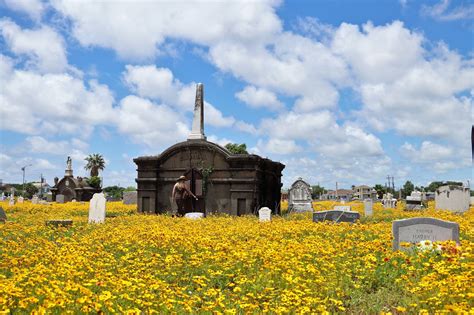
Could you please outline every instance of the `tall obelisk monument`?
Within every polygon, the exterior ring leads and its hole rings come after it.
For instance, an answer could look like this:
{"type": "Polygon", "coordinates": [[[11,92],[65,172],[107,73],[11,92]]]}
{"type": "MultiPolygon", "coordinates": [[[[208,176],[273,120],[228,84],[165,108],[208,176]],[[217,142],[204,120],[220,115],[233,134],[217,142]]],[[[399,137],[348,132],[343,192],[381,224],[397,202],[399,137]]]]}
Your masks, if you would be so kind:
{"type": "Polygon", "coordinates": [[[204,101],[203,84],[198,82],[196,89],[196,96],[195,101],[194,114],[192,128],[191,132],[188,137],[188,140],[206,140],[206,137],[204,133],[204,101]]]}

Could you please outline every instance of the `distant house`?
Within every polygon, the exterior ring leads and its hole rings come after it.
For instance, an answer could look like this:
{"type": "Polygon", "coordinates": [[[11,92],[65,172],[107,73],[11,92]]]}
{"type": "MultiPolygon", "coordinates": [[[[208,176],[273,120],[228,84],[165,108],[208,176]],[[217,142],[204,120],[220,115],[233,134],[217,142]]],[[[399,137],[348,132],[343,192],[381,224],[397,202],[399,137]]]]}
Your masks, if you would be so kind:
{"type": "Polygon", "coordinates": [[[50,184],[38,182],[33,182],[32,185],[36,187],[38,190],[38,194],[46,194],[50,192],[51,188],[50,184]]]}
{"type": "Polygon", "coordinates": [[[354,191],[349,189],[338,189],[337,191],[335,190],[330,190],[326,193],[321,195],[321,200],[332,200],[337,201],[335,200],[346,201],[350,201],[352,200],[354,191]]]}
{"type": "Polygon", "coordinates": [[[358,186],[354,186],[353,190],[354,190],[353,198],[356,199],[360,200],[371,199],[377,199],[377,193],[375,189],[366,185],[362,185],[358,186]]]}

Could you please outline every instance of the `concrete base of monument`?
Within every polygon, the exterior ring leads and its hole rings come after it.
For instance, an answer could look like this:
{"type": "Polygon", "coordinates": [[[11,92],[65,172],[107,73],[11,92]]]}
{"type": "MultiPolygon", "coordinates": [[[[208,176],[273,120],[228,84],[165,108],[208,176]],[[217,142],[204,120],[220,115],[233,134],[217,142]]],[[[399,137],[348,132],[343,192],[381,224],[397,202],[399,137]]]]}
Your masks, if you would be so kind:
{"type": "Polygon", "coordinates": [[[312,202],[298,202],[296,203],[294,203],[289,206],[289,212],[299,212],[297,213],[304,212],[313,212],[312,202]]]}

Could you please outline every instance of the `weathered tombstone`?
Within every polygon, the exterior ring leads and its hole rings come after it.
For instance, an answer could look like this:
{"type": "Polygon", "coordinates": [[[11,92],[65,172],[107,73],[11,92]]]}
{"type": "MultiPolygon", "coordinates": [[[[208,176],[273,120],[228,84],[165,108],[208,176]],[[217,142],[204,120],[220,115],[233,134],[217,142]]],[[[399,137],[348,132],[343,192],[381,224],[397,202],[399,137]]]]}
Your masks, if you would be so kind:
{"type": "Polygon", "coordinates": [[[262,222],[266,222],[271,221],[271,209],[270,209],[267,207],[262,207],[259,211],[259,221],[262,222]]]}
{"type": "Polygon", "coordinates": [[[351,206],[334,206],[334,210],[345,211],[351,211],[351,206]]]}
{"type": "Polygon", "coordinates": [[[435,197],[435,209],[440,210],[448,210],[454,212],[465,212],[469,210],[470,204],[470,192],[468,187],[465,187],[453,185],[445,185],[440,187],[436,190],[435,197]]]}
{"type": "Polygon", "coordinates": [[[413,191],[410,196],[406,196],[405,210],[407,211],[411,211],[422,210],[424,207],[422,195],[422,193],[418,191],[413,191]]]}
{"type": "Polygon", "coordinates": [[[133,204],[137,204],[137,191],[128,191],[123,193],[123,204],[127,204],[128,205],[133,204]]]}
{"type": "Polygon", "coordinates": [[[333,221],[334,222],[338,223],[339,222],[348,222],[353,223],[360,219],[360,215],[359,213],[354,211],[332,210],[327,211],[314,212],[313,215],[313,222],[333,221]]]}
{"type": "Polygon", "coordinates": [[[302,178],[300,178],[294,182],[288,192],[288,208],[290,212],[304,212],[313,211],[312,202],[311,188],[309,184],[302,180],[302,178]]]}
{"type": "Polygon", "coordinates": [[[38,204],[39,202],[39,200],[38,195],[37,197],[36,195],[32,197],[32,204],[38,204]]]}
{"type": "Polygon", "coordinates": [[[459,225],[458,223],[441,220],[433,218],[421,217],[417,218],[412,218],[393,221],[392,225],[393,243],[393,250],[397,250],[400,249],[400,243],[405,242],[415,244],[427,240],[432,242],[439,241],[454,240],[458,244],[460,243],[459,236],[459,225]]]}
{"type": "Polygon", "coordinates": [[[383,195],[382,203],[385,209],[387,209],[396,208],[396,204],[397,200],[395,199],[391,193],[388,193],[383,195]]]}
{"type": "Polygon", "coordinates": [[[200,212],[188,212],[190,213],[186,213],[184,217],[186,218],[193,219],[200,219],[204,217],[204,213],[200,212]]]}
{"type": "Polygon", "coordinates": [[[76,199],[73,199],[70,201],[74,203],[78,201],[76,199]]]}
{"type": "Polygon", "coordinates": [[[65,201],[65,196],[61,194],[57,194],[59,195],[56,195],[56,202],[59,203],[64,203],[65,201]]]}
{"type": "Polygon", "coordinates": [[[66,227],[72,226],[73,221],[71,220],[50,220],[46,221],[46,226],[52,226],[57,227],[61,226],[66,227]]]}
{"type": "Polygon", "coordinates": [[[89,218],[88,222],[91,223],[102,223],[105,221],[106,211],[106,199],[104,195],[104,193],[95,193],[90,201],[89,214],[89,218]]]}
{"type": "Polygon", "coordinates": [[[17,202],[19,203],[23,203],[24,201],[24,199],[21,195],[19,198],[18,196],[17,202]]]}
{"type": "Polygon", "coordinates": [[[1,206],[0,209],[0,222],[1,222],[5,223],[7,219],[7,217],[5,212],[3,208],[1,206]]]}
{"type": "Polygon", "coordinates": [[[15,203],[14,195],[11,195],[9,199],[9,206],[13,206],[15,203]]]}
{"type": "Polygon", "coordinates": [[[365,199],[364,202],[364,212],[365,216],[372,216],[373,214],[373,200],[371,199],[365,199]]]}

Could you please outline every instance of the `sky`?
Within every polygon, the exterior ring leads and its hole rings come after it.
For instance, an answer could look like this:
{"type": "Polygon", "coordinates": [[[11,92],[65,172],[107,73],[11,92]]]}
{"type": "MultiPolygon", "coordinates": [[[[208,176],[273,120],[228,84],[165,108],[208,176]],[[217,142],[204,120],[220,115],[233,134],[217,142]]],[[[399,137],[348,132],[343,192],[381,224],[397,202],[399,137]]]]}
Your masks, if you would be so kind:
{"type": "Polygon", "coordinates": [[[204,83],[205,109],[205,133],[209,141],[224,145],[229,142],[246,144],[250,152],[285,164],[282,180],[285,188],[299,177],[330,189],[362,184],[384,184],[388,175],[393,176],[397,188],[408,180],[423,186],[435,180],[473,181],[470,132],[473,120],[474,74],[473,44],[474,6],[471,1],[414,1],[408,0],[322,1],[80,1],[0,0],[0,178],[5,183],[21,183],[24,165],[26,181],[39,180],[41,173],[51,185],[55,176],[63,177],[68,155],[72,158],[75,176],[87,176],[84,157],[93,153],[103,154],[107,168],[101,173],[105,185],[135,186],[136,170],[133,158],[145,155],[157,155],[171,145],[186,140],[191,128],[196,82],[204,83]]]}

